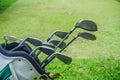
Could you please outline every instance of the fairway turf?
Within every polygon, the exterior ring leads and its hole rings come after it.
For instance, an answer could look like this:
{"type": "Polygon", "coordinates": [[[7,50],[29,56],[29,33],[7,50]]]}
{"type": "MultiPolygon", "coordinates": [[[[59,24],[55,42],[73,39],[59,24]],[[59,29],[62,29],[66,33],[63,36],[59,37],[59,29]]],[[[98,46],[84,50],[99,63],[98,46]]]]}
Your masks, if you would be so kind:
{"type": "MultiPolygon", "coordinates": [[[[62,30],[69,31],[75,24],[78,20],[83,19],[87,19],[92,20],[96,22],[98,27],[98,31],[93,33],[97,36],[97,41],[91,41],[80,38],[78,39],[66,49],[66,53],[72,56],[73,58],[73,64],[66,66],[66,65],[61,67],[57,66],[57,62],[53,62],[50,67],[48,65],[48,69],[52,70],[55,69],[55,72],[61,72],[62,69],[65,68],[64,74],[57,80],[61,80],[81,80],[79,79],[86,80],[97,80],[95,79],[102,80],[119,80],[120,78],[116,75],[120,74],[120,63],[119,65],[120,61],[119,62],[120,56],[120,8],[120,4],[119,0],[100,0],[102,1],[96,0],[50,0],[52,1],[46,0],[18,0],[18,1],[14,3],[3,12],[0,15],[0,43],[4,42],[3,41],[3,35],[6,34],[16,36],[20,38],[32,37],[36,37],[40,39],[45,42],[45,41],[49,35],[51,33],[56,30],[62,30]],[[83,74],[81,70],[77,72],[74,70],[80,69],[80,66],[83,65],[88,67],[93,66],[93,69],[96,69],[94,62],[96,63],[96,59],[98,60],[98,64],[100,64],[102,60],[112,67],[109,69],[114,73],[116,73],[117,74],[111,76],[117,76],[117,78],[116,79],[112,79],[108,73],[102,72],[102,68],[98,66],[97,66],[99,74],[95,73],[92,77],[92,74],[86,72],[84,73],[83,74]],[[111,66],[112,62],[118,64],[118,73],[116,69],[117,68],[110,69],[113,67],[116,67],[116,65],[111,66]],[[83,64],[79,65],[84,58],[87,64],[83,64]],[[70,67],[68,68],[72,71],[66,71],[69,69],[65,67],[70,67]],[[110,58],[111,60],[109,61],[105,61],[110,58]],[[81,76],[85,74],[87,76],[81,76]],[[110,57],[112,56],[113,58],[110,57]],[[75,67],[72,66],[77,66],[75,67]]],[[[77,29],[73,34],[75,34],[80,31],[85,31],[81,29],[77,29]]]]}
{"type": "Polygon", "coordinates": [[[4,12],[7,8],[13,4],[16,0],[0,0],[0,14],[4,12]]]}

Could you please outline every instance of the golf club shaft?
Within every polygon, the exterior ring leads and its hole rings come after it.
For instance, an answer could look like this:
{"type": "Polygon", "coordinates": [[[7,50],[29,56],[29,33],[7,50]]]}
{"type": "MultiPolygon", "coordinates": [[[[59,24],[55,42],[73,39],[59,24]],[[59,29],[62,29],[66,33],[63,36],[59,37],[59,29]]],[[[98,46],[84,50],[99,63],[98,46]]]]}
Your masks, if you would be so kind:
{"type": "MultiPolygon", "coordinates": [[[[72,40],[68,42],[66,46],[65,46],[59,51],[60,53],[68,46],[75,40],[80,36],[83,38],[90,40],[94,40],[95,36],[92,34],[85,32],[81,32],[77,34],[72,40]],[[88,34],[89,34],[89,35],[88,36],[88,34]],[[92,38],[91,39],[91,37],[92,37],[92,38]]],[[[44,67],[55,58],[53,56],[50,60],[46,61],[46,65],[45,63],[44,67]]]]}
{"type": "Polygon", "coordinates": [[[54,33],[54,32],[48,37],[47,42],[53,37],[54,33]]]}
{"type": "Polygon", "coordinates": [[[42,69],[43,68],[51,62],[55,57],[54,54],[53,56],[54,52],[53,54],[44,59],[41,63],[40,65],[42,69]]]}
{"type": "MultiPolygon", "coordinates": [[[[43,68],[51,62],[55,57],[54,55],[51,59],[48,60],[47,58],[49,58],[49,56],[45,59],[44,60],[42,63],[42,68],[43,68]]],[[[76,28],[77,27],[73,27],[70,31],[64,38],[55,48],[55,51],[63,41],[68,37],[69,37],[69,36],[76,28]]],[[[68,44],[69,45],[72,41],[68,44]]],[[[67,47],[66,45],[65,49],[67,47]]],[[[62,52],[64,50],[63,48],[62,52]]],[[[73,41],[74,41],[74,40],[73,39],[73,41]]]]}
{"type": "Polygon", "coordinates": [[[73,27],[70,31],[61,41],[55,48],[55,50],[60,46],[63,41],[64,43],[64,40],[68,38],[71,33],[77,28],[73,27]]]}
{"type": "Polygon", "coordinates": [[[77,36],[75,37],[71,40],[71,41],[66,44],[67,45],[63,47],[59,52],[61,52],[68,46],[75,40],[79,37],[77,36]]]}

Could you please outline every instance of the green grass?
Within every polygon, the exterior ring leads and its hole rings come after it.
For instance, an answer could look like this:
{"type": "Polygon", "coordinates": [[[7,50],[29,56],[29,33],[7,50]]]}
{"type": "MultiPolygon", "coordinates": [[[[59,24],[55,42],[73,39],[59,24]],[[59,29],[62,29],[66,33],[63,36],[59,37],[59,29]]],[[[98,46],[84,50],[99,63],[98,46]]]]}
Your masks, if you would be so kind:
{"type": "Polygon", "coordinates": [[[120,2],[120,0],[115,0],[119,2],[120,2]]]}
{"type": "Polygon", "coordinates": [[[17,0],[0,0],[0,13],[3,13],[10,5],[16,1],[17,0]]]}
{"type": "MultiPolygon", "coordinates": [[[[58,62],[56,60],[47,68],[53,72],[59,72],[63,75],[59,78],[56,79],[61,80],[81,80],[79,79],[86,80],[119,80],[120,78],[118,75],[120,74],[118,68],[119,70],[120,64],[119,60],[120,58],[120,30],[120,4],[119,0],[100,0],[102,1],[94,0],[50,0],[52,1],[46,0],[19,0],[13,4],[9,7],[1,14],[0,15],[0,43],[4,42],[3,41],[3,35],[6,34],[16,36],[20,38],[25,38],[29,36],[36,37],[42,40],[43,41],[45,41],[50,33],[56,30],[62,30],[69,31],[79,19],[87,19],[92,20],[96,22],[98,26],[98,31],[93,33],[97,36],[97,41],[88,41],[81,38],[77,39],[74,43],[69,46],[64,53],[71,55],[73,58],[73,63],[70,65],[63,65],[61,62],[58,66],[58,62]],[[104,61],[107,65],[107,69],[103,67],[100,66],[104,64],[104,61]],[[89,74],[89,70],[90,68],[90,72],[89,74]],[[110,72],[111,70],[111,74],[109,74],[110,72]],[[110,57],[113,56],[112,58],[110,57]],[[82,70],[81,68],[82,65],[82,70]],[[65,71],[62,70],[64,69],[65,71]]],[[[84,31],[82,29],[78,29],[72,34],[75,34],[80,31],[84,31]]]]}
{"type": "MultiPolygon", "coordinates": [[[[110,58],[102,58],[86,59],[74,59],[72,64],[71,64],[68,66],[63,65],[62,63],[55,65],[54,66],[50,64],[48,69],[52,70],[50,71],[54,73],[55,72],[60,72],[61,75],[60,78],[55,79],[58,80],[74,80],[72,79],[79,80],[118,80],[120,79],[119,74],[120,76],[120,60],[117,59],[113,57],[108,57],[110,58]]],[[[53,61],[53,64],[56,64],[57,62],[58,61],[53,61]]]]}

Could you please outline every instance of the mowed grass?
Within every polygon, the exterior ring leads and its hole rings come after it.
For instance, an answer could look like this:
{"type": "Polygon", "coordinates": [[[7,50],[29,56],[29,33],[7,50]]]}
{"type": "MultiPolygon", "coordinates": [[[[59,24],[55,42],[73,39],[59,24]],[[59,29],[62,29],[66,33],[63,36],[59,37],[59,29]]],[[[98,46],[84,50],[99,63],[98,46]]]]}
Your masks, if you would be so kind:
{"type": "Polygon", "coordinates": [[[0,0],[0,13],[3,13],[9,6],[13,4],[16,0],[0,0]]]}
{"type": "MultiPolygon", "coordinates": [[[[54,73],[58,71],[61,75],[62,76],[56,79],[61,80],[81,80],[79,79],[86,80],[118,80],[120,79],[119,74],[120,76],[120,60],[119,62],[120,56],[120,25],[120,4],[119,0],[100,0],[102,1],[94,0],[50,0],[52,1],[46,0],[43,1],[39,0],[19,0],[13,4],[8,8],[1,14],[0,15],[0,40],[1,44],[3,41],[3,35],[6,34],[16,36],[20,38],[25,38],[30,36],[39,38],[40,39],[45,42],[49,34],[56,30],[60,30],[69,31],[75,24],[78,20],[83,19],[87,19],[92,20],[96,22],[98,26],[98,31],[93,33],[97,36],[97,40],[95,41],[91,41],[80,38],[78,39],[72,44],[67,48],[65,53],[71,55],[73,58],[73,63],[69,65],[62,65],[64,64],[57,60],[54,60],[47,68],[54,73]]],[[[85,31],[81,29],[77,29],[70,38],[80,31],[85,31]]]]}
{"type": "Polygon", "coordinates": [[[52,65],[57,63],[59,62],[55,61],[52,62],[53,64],[50,64],[48,69],[53,73],[58,72],[59,72],[61,76],[58,78],[55,79],[58,80],[118,80],[120,79],[119,74],[120,76],[120,60],[117,59],[113,57],[108,57],[110,58],[100,58],[84,59],[74,59],[72,63],[72,64],[69,65],[69,66],[62,64],[64,63],[57,64],[57,66],[54,66],[52,65]]]}

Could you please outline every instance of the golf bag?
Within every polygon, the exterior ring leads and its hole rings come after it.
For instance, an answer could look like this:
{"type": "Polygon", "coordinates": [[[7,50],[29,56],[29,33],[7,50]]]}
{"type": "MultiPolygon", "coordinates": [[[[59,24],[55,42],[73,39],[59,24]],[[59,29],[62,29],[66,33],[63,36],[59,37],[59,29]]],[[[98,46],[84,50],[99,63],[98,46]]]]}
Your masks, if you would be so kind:
{"type": "Polygon", "coordinates": [[[26,44],[25,44],[14,50],[12,49],[17,48],[15,47],[19,44],[17,43],[12,43],[10,44],[0,44],[0,62],[1,60],[0,65],[0,80],[39,80],[41,76],[46,74],[46,71],[39,66],[40,62],[32,56],[29,55],[29,51],[32,49],[26,44]],[[29,50],[27,49],[28,47],[29,49],[29,50]],[[4,46],[6,45],[6,47],[4,46]]]}

